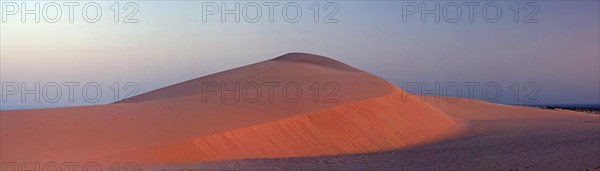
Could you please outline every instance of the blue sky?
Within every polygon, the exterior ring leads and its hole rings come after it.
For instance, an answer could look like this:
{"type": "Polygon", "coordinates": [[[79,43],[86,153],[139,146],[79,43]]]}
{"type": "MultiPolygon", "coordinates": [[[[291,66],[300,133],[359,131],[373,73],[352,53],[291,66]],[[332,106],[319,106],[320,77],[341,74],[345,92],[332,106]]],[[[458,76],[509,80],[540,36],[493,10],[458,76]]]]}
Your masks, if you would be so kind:
{"type": "MultiPolygon", "coordinates": [[[[458,22],[452,23],[441,18],[438,24],[431,15],[426,15],[428,22],[422,23],[419,13],[407,16],[408,21],[402,22],[403,5],[416,3],[420,9],[424,4],[431,9],[437,1],[412,3],[408,1],[335,1],[331,4],[319,0],[319,23],[314,23],[314,1],[292,1],[280,2],[275,11],[273,24],[268,21],[267,7],[262,3],[270,1],[257,1],[262,9],[261,20],[253,24],[241,18],[240,23],[234,22],[233,15],[227,15],[227,22],[221,22],[219,14],[206,16],[207,22],[202,21],[203,3],[211,2],[220,6],[224,3],[231,9],[236,2],[240,3],[240,8],[251,3],[247,1],[147,1],[135,2],[139,10],[132,18],[138,19],[138,23],[122,23],[126,15],[133,11],[134,6],[124,9],[126,2],[119,2],[119,23],[114,23],[114,12],[111,8],[115,2],[109,1],[96,2],[103,12],[97,23],[86,22],[81,12],[83,6],[92,1],[84,1],[75,8],[74,23],[69,23],[66,6],[59,2],[63,15],[57,23],[48,23],[43,17],[52,18],[56,12],[49,8],[48,16],[41,15],[41,23],[33,22],[33,15],[26,15],[28,22],[22,24],[20,15],[6,15],[0,26],[0,78],[3,83],[25,83],[31,86],[35,83],[96,82],[102,86],[106,97],[94,104],[109,103],[113,100],[108,89],[115,81],[120,83],[137,82],[140,93],[212,73],[272,58],[290,52],[307,52],[331,57],[382,77],[399,86],[403,83],[425,83],[432,88],[437,81],[443,86],[453,82],[458,83],[477,82],[481,84],[496,83],[503,89],[502,97],[498,102],[510,104],[522,104],[525,96],[534,90],[521,88],[531,81],[538,88],[533,97],[540,104],[600,104],[600,1],[536,1],[532,4],[519,2],[519,23],[514,22],[513,1],[480,1],[474,12],[474,22],[468,22],[467,10],[462,1],[439,1],[441,8],[455,2],[462,7],[462,16],[458,22]],[[481,9],[489,2],[497,3],[502,10],[500,19],[495,23],[484,20],[481,9]],[[297,23],[286,22],[281,8],[289,3],[297,3],[302,10],[302,15],[297,23]],[[511,87],[516,81],[521,89],[519,100],[515,101],[511,87]],[[338,23],[323,23],[326,17],[336,6],[338,10],[331,18],[338,23]],[[535,9],[536,13],[529,19],[537,19],[538,23],[523,23],[524,19],[535,9]]],[[[19,97],[12,96],[2,103],[3,108],[59,107],[91,104],[77,98],[73,104],[65,100],[54,103],[19,102],[19,97]]],[[[476,90],[476,98],[483,99],[481,87],[476,90]]],[[[287,10],[288,17],[292,19],[296,10],[287,10]]],[[[453,8],[448,8],[448,16],[456,16],[453,8]]],[[[41,8],[53,1],[39,1],[41,8]]],[[[26,5],[33,9],[34,1],[27,1],[26,5]]],[[[21,6],[21,1],[2,1],[2,3],[13,2],[21,6]]],[[[488,18],[497,11],[488,10],[488,18]]],[[[251,9],[248,14],[253,16],[257,13],[251,9]]],[[[9,10],[1,8],[3,16],[9,10]]]]}

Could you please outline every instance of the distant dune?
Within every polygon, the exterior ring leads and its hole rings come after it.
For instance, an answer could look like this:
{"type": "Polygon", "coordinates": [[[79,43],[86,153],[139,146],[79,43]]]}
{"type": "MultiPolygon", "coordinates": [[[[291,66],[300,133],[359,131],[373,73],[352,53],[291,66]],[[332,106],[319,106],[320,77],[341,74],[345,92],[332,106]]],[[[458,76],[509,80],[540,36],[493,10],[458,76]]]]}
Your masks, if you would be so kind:
{"type": "Polygon", "coordinates": [[[467,105],[461,103],[435,104],[424,103],[383,79],[335,60],[317,55],[298,53],[291,53],[273,59],[194,79],[139,95],[115,104],[84,107],[11,111],[2,111],[0,130],[0,162],[28,163],[65,162],[75,161],[99,163],[109,165],[114,162],[135,162],[143,167],[176,166],[195,162],[261,158],[311,157],[382,152],[429,144],[468,133],[465,129],[473,120],[490,118],[482,113],[508,113],[504,115],[497,114],[495,119],[536,118],[568,119],[572,117],[591,117],[561,113],[550,115],[539,112],[521,107],[484,107],[492,104],[480,102],[467,105]],[[298,92],[296,88],[282,89],[288,85],[299,85],[302,92],[298,92]],[[236,83],[243,91],[237,95],[230,90],[236,90],[236,83]],[[265,85],[276,85],[273,91],[263,89],[265,85]],[[474,112],[461,112],[462,108],[479,109],[474,112]],[[255,89],[257,85],[263,87],[262,92],[255,89]],[[291,91],[292,97],[284,96],[291,91]]]}

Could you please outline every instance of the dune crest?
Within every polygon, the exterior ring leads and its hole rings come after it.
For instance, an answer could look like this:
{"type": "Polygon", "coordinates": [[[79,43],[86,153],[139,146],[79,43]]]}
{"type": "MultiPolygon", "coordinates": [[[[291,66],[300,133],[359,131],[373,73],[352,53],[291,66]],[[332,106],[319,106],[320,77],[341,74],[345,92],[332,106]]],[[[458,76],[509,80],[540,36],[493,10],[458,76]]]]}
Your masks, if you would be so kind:
{"type": "Polygon", "coordinates": [[[271,61],[284,62],[301,63],[314,65],[337,70],[351,72],[365,72],[363,71],[346,64],[333,59],[318,55],[302,53],[289,53],[284,55],[271,59],[271,61]]]}

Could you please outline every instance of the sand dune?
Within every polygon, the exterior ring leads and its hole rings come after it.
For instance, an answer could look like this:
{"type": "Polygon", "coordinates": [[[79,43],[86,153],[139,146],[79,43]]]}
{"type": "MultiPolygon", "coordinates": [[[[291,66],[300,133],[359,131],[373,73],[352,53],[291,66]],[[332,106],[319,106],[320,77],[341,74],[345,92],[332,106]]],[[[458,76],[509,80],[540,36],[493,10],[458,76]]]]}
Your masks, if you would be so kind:
{"type": "MultiPolygon", "coordinates": [[[[378,77],[345,64],[322,56],[298,53],[291,53],[273,59],[194,79],[139,95],[115,104],[81,107],[11,111],[1,111],[0,116],[0,163],[22,163],[33,168],[34,163],[95,162],[107,167],[116,162],[122,163],[133,162],[144,168],[177,167],[207,161],[223,162],[247,159],[265,160],[304,157],[318,161],[351,160],[343,163],[351,169],[356,160],[373,162],[414,158],[421,161],[455,159],[464,160],[477,153],[471,150],[488,143],[503,147],[487,153],[488,147],[479,150],[484,154],[501,156],[512,148],[491,141],[495,140],[509,144],[520,141],[528,136],[549,137],[550,141],[563,140],[553,136],[582,134],[589,138],[598,128],[598,116],[562,111],[547,111],[533,108],[509,106],[477,101],[473,103],[463,99],[458,103],[422,103],[418,96],[407,96],[406,92],[378,77]],[[302,92],[292,90],[292,97],[301,97],[290,101],[289,89],[282,88],[292,84],[297,85],[302,92]],[[402,155],[394,159],[378,156],[399,150],[402,155]],[[264,89],[265,84],[274,85],[273,89],[264,89]]],[[[544,144],[546,139],[538,141],[532,139],[533,144],[544,144]]],[[[577,160],[589,165],[593,160],[577,160]]],[[[552,147],[569,149],[563,145],[552,147]]],[[[596,145],[585,142],[582,146],[596,145]]],[[[506,161],[501,157],[494,160],[506,161]]],[[[510,158],[516,160],[525,160],[521,158],[510,158]]],[[[599,156],[595,153],[589,156],[599,156]]]]}
{"type": "MultiPolygon", "coordinates": [[[[453,120],[429,105],[417,102],[412,98],[408,98],[406,103],[401,101],[402,91],[383,79],[329,58],[315,55],[292,53],[270,60],[198,78],[139,95],[124,103],[86,107],[13,111],[1,111],[1,162],[56,162],[73,161],[111,163],[115,161],[126,161],[149,165],[176,164],[194,160],[207,161],[261,157],[292,157],[360,153],[393,149],[426,140],[447,129],[453,124],[453,120]],[[264,98],[258,101],[236,100],[236,95],[228,95],[224,102],[217,94],[207,95],[203,85],[207,83],[226,84],[225,89],[233,89],[236,82],[242,84],[274,82],[283,86],[288,83],[300,85],[303,91],[301,100],[288,102],[281,94],[275,94],[270,101],[268,91],[245,93],[253,98],[260,94],[264,98]],[[322,93],[315,99],[310,87],[318,82],[322,93]],[[333,91],[333,101],[324,101],[333,91]],[[335,83],[336,87],[322,87],[327,83],[335,83]]],[[[283,93],[281,89],[273,92],[283,93]]]]}

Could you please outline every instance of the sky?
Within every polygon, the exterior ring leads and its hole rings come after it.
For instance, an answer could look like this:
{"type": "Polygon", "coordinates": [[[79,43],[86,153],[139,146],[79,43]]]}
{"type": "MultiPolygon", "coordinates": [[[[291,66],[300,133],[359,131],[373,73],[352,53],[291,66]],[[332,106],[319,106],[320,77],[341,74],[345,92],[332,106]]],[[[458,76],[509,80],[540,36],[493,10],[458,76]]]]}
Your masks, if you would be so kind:
{"type": "Polygon", "coordinates": [[[399,86],[420,85],[413,92],[465,97],[469,89],[465,84],[479,84],[474,89],[474,98],[508,104],[600,104],[600,1],[468,1],[312,1],[188,1],[82,1],[78,2],[48,1],[0,1],[0,79],[2,91],[1,110],[105,104],[114,101],[115,86],[119,91],[119,97],[132,93],[138,94],[205,75],[269,59],[291,52],[313,53],[333,58],[379,76],[399,86]],[[35,89],[36,83],[40,84],[39,92],[47,86],[49,96],[58,97],[53,85],[59,85],[63,91],[56,101],[43,99],[36,103],[33,95],[12,94],[12,88],[35,89]],[[87,99],[81,95],[82,89],[89,85],[102,89],[101,98],[87,99]],[[64,84],[77,84],[72,101],[65,95],[69,90],[64,84]],[[240,13],[239,22],[235,22],[235,14],[220,14],[227,10],[240,13]],[[453,85],[461,85],[460,93],[454,89],[453,85]],[[426,13],[439,13],[439,23],[435,19],[435,14],[426,13]],[[39,3],[39,11],[35,10],[35,3],[39,3]],[[36,16],[40,17],[39,22],[34,21],[36,16]],[[437,82],[441,88],[434,88],[437,82]]]}

